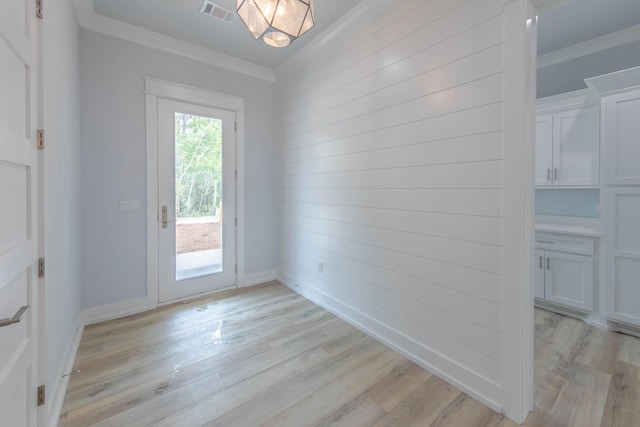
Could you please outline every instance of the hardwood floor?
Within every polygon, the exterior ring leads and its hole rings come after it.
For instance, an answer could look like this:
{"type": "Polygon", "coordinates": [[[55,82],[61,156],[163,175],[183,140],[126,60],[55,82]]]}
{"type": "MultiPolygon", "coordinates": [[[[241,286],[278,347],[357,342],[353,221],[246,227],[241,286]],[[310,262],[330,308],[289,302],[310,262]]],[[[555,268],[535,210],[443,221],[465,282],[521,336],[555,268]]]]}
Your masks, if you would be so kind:
{"type": "MultiPolygon", "coordinates": [[[[515,424],[366,335],[278,283],[228,292],[85,328],[59,422],[60,426],[291,426],[396,426],[507,427],[515,424]]],[[[535,362],[535,409],[524,425],[545,427],[640,426],[640,339],[598,330],[576,320],[536,309],[535,362]]]]}

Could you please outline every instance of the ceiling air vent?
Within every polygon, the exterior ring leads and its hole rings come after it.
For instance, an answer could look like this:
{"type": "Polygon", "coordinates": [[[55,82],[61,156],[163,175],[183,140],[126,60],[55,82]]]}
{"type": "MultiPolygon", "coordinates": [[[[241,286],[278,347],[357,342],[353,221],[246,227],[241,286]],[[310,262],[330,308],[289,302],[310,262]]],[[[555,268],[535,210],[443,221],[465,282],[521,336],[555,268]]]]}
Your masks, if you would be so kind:
{"type": "Polygon", "coordinates": [[[223,7],[208,0],[204,0],[200,9],[200,12],[212,17],[223,21],[229,23],[233,21],[235,17],[235,12],[230,11],[223,7]]]}

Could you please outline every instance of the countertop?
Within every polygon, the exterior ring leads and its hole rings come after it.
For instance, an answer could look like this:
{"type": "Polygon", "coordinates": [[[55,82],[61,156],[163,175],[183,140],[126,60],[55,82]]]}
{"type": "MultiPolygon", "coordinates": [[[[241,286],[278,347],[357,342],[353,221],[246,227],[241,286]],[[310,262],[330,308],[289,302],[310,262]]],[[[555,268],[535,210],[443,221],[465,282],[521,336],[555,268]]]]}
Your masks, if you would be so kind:
{"type": "Polygon", "coordinates": [[[536,215],[535,232],[544,232],[565,234],[595,238],[599,238],[602,236],[599,219],[566,217],[559,217],[536,215]]]}

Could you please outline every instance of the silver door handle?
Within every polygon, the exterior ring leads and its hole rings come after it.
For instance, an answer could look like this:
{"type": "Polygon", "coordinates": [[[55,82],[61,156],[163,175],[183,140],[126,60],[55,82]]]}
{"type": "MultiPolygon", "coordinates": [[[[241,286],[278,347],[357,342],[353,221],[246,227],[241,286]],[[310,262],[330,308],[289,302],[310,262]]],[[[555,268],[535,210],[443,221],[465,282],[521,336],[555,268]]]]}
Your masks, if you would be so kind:
{"type": "Polygon", "coordinates": [[[547,257],[546,264],[547,270],[550,270],[550,257],[547,257]]]}
{"type": "Polygon", "coordinates": [[[540,256],[539,259],[539,268],[541,269],[545,268],[543,266],[543,256],[540,256]]]}
{"type": "Polygon", "coordinates": [[[547,173],[547,181],[550,181],[551,179],[551,170],[552,169],[548,168],[547,173]]]}
{"type": "Polygon", "coordinates": [[[555,168],[554,173],[554,180],[556,180],[557,182],[558,178],[558,168],[555,168]]]}
{"type": "Polygon", "coordinates": [[[167,217],[168,215],[167,210],[167,206],[162,206],[162,228],[167,228],[168,224],[168,220],[167,217]]]}
{"type": "Polygon", "coordinates": [[[175,222],[175,220],[169,220],[168,217],[168,209],[166,205],[164,206],[162,206],[162,228],[167,228],[169,222],[175,222]]]}
{"type": "Polygon", "coordinates": [[[0,319],[0,327],[3,327],[12,325],[20,322],[28,310],[30,305],[26,305],[26,306],[21,307],[14,316],[10,318],[0,319]]]}

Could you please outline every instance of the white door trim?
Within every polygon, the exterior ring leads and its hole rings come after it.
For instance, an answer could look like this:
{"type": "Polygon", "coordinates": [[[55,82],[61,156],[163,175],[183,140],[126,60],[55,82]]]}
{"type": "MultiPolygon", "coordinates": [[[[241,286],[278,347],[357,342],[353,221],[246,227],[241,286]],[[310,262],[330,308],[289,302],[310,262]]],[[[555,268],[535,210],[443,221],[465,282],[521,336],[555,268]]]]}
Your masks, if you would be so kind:
{"type": "Polygon", "coordinates": [[[535,124],[535,81],[536,23],[534,10],[528,0],[503,0],[505,33],[504,114],[503,228],[501,346],[500,360],[502,395],[502,413],[518,423],[523,423],[533,406],[533,299],[534,271],[533,266],[534,250],[535,124]]]}
{"type": "Polygon", "coordinates": [[[238,224],[236,228],[236,262],[238,266],[238,272],[236,276],[236,286],[243,286],[245,273],[245,233],[244,226],[245,222],[244,203],[244,139],[245,99],[212,91],[160,80],[145,76],[146,117],[147,209],[147,309],[157,308],[159,304],[158,285],[159,281],[158,272],[159,261],[158,246],[158,138],[158,128],[157,103],[159,98],[179,101],[232,111],[235,113],[237,126],[236,143],[236,168],[237,172],[236,191],[236,215],[238,219],[238,224]]]}

